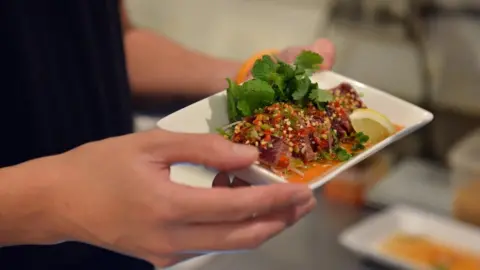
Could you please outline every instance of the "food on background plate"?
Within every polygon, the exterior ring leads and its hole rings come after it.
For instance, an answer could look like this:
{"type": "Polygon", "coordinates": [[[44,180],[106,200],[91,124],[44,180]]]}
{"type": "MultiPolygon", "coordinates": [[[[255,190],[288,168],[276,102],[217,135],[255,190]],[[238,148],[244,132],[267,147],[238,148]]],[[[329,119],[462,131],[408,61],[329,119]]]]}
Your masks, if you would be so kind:
{"type": "Polygon", "coordinates": [[[480,269],[480,254],[475,254],[471,252],[455,249],[449,246],[440,243],[424,235],[415,235],[404,233],[397,233],[386,240],[381,246],[382,252],[399,259],[404,260],[417,265],[423,269],[440,270],[476,270],[480,269]]]}
{"type": "Polygon", "coordinates": [[[260,152],[259,163],[281,176],[296,182],[307,182],[336,165],[350,159],[371,145],[376,143],[393,134],[397,129],[385,116],[366,107],[359,94],[350,84],[343,83],[331,89],[324,90],[310,80],[310,76],[318,70],[323,61],[321,55],[308,51],[303,51],[296,59],[295,63],[291,65],[267,55],[256,61],[252,69],[253,78],[239,85],[228,79],[227,100],[230,124],[218,130],[226,138],[234,142],[257,146],[260,152]]]}

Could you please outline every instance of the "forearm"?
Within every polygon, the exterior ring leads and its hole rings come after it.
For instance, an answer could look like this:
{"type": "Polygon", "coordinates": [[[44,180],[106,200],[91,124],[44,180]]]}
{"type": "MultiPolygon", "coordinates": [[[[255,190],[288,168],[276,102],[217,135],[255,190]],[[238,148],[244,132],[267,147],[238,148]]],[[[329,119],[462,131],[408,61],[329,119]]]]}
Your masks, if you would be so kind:
{"type": "Polygon", "coordinates": [[[56,172],[52,165],[52,158],[43,158],[15,166],[0,169],[0,247],[4,246],[24,244],[51,244],[57,242],[61,237],[54,221],[54,204],[52,188],[56,179],[56,172]]]}
{"type": "Polygon", "coordinates": [[[241,63],[233,61],[215,58],[201,53],[189,50],[170,40],[151,31],[139,29],[131,29],[125,32],[125,47],[127,62],[127,66],[130,83],[135,94],[146,95],[165,93],[169,93],[191,95],[209,95],[223,90],[227,85],[225,78],[231,78],[235,76],[240,67],[241,63]]]}

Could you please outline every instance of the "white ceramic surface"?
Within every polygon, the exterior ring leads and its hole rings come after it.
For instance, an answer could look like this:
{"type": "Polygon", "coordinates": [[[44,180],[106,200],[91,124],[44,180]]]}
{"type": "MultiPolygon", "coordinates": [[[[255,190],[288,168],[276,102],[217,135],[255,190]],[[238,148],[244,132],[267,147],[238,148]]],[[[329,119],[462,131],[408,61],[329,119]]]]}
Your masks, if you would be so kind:
{"type": "Polygon", "coordinates": [[[388,256],[382,253],[380,247],[382,243],[394,234],[400,232],[423,235],[441,243],[458,249],[480,254],[480,231],[476,228],[449,218],[402,205],[397,205],[370,217],[360,222],[343,232],[340,236],[340,243],[351,250],[360,255],[404,269],[421,269],[421,266],[417,266],[391,256],[388,256]]]}
{"type": "MultiPolygon", "coordinates": [[[[404,126],[403,130],[377,144],[327,173],[313,180],[309,184],[312,189],[319,187],[342,172],[394,142],[432,121],[433,115],[429,112],[412,104],[379,90],[328,70],[312,75],[312,81],[317,82],[320,88],[327,89],[332,88],[343,82],[350,83],[358,91],[363,94],[363,99],[367,106],[380,112],[387,116],[395,123],[404,126]]],[[[158,127],[171,131],[190,133],[214,133],[217,128],[228,124],[226,92],[223,91],[193,104],[161,119],[157,124],[158,127]]],[[[210,187],[217,172],[200,166],[189,164],[172,165],[171,178],[178,182],[190,185],[205,187],[210,187]]],[[[253,165],[248,168],[230,173],[255,184],[285,183],[284,179],[259,166],[253,165]]]]}

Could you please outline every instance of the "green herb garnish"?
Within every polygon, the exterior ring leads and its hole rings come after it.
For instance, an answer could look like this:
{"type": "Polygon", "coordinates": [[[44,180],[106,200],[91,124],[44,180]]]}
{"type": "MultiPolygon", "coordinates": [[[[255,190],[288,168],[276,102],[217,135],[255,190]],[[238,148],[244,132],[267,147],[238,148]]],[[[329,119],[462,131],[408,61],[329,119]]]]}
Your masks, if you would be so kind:
{"type": "Polygon", "coordinates": [[[309,76],[319,69],[324,59],[319,54],[309,51],[304,51],[297,56],[293,65],[288,64],[279,60],[266,55],[256,61],[252,69],[252,73],[253,79],[245,82],[241,85],[237,85],[227,78],[229,85],[227,91],[228,113],[231,122],[239,120],[254,113],[259,110],[276,102],[289,102],[304,106],[311,102],[319,108],[323,108],[327,101],[331,101],[333,97],[330,92],[318,88],[318,84],[311,82],[309,76]]]}
{"type": "Polygon", "coordinates": [[[331,155],[327,152],[322,152],[324,151],[320,152],[319,152],[317,156],[317,159],[320,160],[328,160],[328,161],[332,160],[332,159],[331,155]]]}
{"type": "Polygon", "coordinates": [[[363,144],[357,143],[353,145],[351,149],[353,151],[360,151],[365,149],[366,148],[363,144]]]}
{"type": "Polygon", "coordinates": [[[295,90],[292,94],[292,99],[296,101],[300,101],[304,99],[307,95],[309,93],[311,81],[310,80],[308,77],[302,77],[304,78],[296,79],[295,82],[295,90]]]}
{"type": "Polygon", "coordinates": [[[271,86],[267,82],[257,79],[252,79],[239,86],[241,92],[238,95],[237,106],[236,106],[239,111],[241,116],[247,116],[252,115],[255,110],[269,105],[275,102],[275,92],[271,86]]]}
{"type": "Polygon", "coordinates": [[[307,76],[312,74],[316,71],[320,69],[320,66],[323,62],[323,57],[316,53],[309,51],[305,51],[300,54],[297,57],[295,63],[296,68],[297,66],[297,70],[303,70],[307,76]]]}
{"type": "Polygon", "coordinates": [[[219,135],[225,136],[229,138],[232,136],[233,132],[230,130],[226,130],[222,128],[217,128],[216,130],[218,134],[221,134],[219,135]]]}
{"type": "Polygon", "coordinates": [[[338,160],[344,162],[342,161],[346,161],[352,158],[352,156],[348,151],[341,147],[338,147],[335,151],[335,152],[337,159],[338,160]]]}
{"type": "Polygon", "coordinates": [[[363,150],[366,148],[365,145],[369,140],[369,136],[366,135],[362,132],[358,132],[360,133],[356,133],[353,135],[354,143],[351,149],[354,152],[363,150]]]}
{"type": "Polygon", "coordinates": [[[328,92],[327,91],[316,88],[314,89],[312,89],[309,95],[309,99],[316,105],[319,107],[323,107],[325,103],[326,103],[333,100],[333,96],[328,92]]]}
{"type": "Polygon", "coordinates": [[[273,74],[276,74],[277,66],[277,65],[270,56],[266,55],[265,55],[260,59],[256,60],[256,61],[252,69],[252,75],[255,79],[259,79],[264,81],[268,81],[271,80],[273,74]]]}
{"type": "Polygon", "coordinates": [[[365,144],[369,140],[369,136],[365,135],[363,132],[358,132],[360,133],[356,133],[355,136],[356,141],[361,144],[365,144]]]}

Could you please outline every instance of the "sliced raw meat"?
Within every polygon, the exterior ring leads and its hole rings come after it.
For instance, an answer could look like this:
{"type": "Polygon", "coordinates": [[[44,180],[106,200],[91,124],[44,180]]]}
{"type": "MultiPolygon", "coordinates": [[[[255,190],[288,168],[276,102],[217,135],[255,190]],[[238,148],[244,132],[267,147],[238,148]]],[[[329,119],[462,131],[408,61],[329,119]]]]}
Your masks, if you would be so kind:
{"type": "Polygon", "coordinates": [[[289,164],[291,157],[291,153],[289,150],[289,146],[285,143],[280,138],[276,137],[272,137],[272,147],[260,148],[260,152],[259,159],[261,162],[266,164],[270,166],[277,167],[285,168],[289,166],[289,164]]]}
{"type": "Polygon", "coordinates": [[[349,119],[349,115],[356,109],[365,107],[365,105],[361,99],[359,94],[350,84],[344,83],[330,90],[334,96],[334,100],[330,102],[327,106],[326,111],[332,123],[332,128],[335,132],[338,138],[342,139],[350,135],[354,131],[352,127],[349,119]]]}

